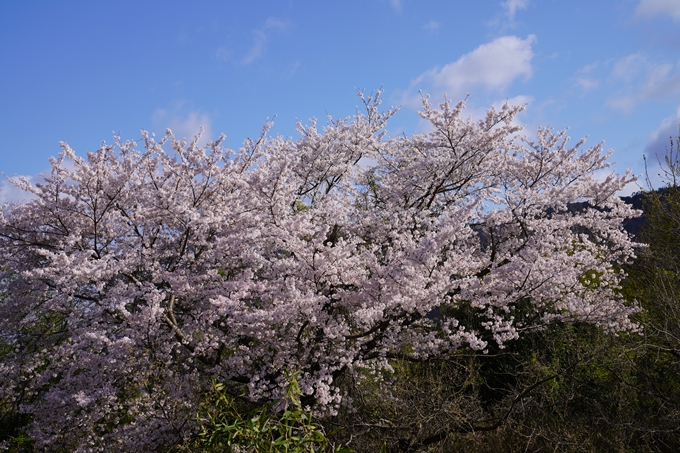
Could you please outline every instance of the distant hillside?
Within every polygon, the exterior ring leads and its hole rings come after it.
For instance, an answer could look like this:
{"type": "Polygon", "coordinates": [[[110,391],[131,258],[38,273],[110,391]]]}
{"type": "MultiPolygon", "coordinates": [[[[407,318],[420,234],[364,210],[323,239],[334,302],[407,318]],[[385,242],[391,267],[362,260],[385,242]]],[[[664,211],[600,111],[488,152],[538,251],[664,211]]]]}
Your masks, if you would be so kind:
{"type": "MultiPolygon", "coordinates": [[[[644,214],[641,216],[636,218],[630,219],[626,219],[624,222],[624,228],[627,232],[631,234],[639,241],[639,234],[642,227],[646,224],[646,220],[644,214]]],[[[643,193],[638,192],[631,196],[621,197],[622,200],[636,209],[643,209],[642,205],[643,193]]]]}

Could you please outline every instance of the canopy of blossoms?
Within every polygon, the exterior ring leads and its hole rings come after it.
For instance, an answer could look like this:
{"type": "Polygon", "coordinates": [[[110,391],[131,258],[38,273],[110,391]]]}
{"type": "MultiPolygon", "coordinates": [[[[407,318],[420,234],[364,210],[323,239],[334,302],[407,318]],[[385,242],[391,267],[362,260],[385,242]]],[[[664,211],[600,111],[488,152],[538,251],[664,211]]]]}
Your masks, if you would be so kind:
{"type": "Polygon", "coordinates": [[[564,133],[540,128],[532,141],[522,137],[514,119],[522,107],[491,108],[479,122],[463,116],[465,104],[432,106],[425,98],[421,115],[431,126],[426,133],[388,138],[383,131],[394,110],[379,111],[379,94],[363,97],[366,113],[330,122],[324,127],[298,125],[299,139],[268,136],[268,126],[257,140],[247,140],[237,152],[222,147],[223,137],[204,146],[176,139],[170,130],[159,142],[144,132],[141,143],[119,141],[81,157],[64,144],[43,184],[13,178],[14,184],[34,195],[28,203],[4,206],[0,219],[1,286],[0,291],[0,397],[32,416],[31,434],[46,451],[150,451],[182,440],[193,432],[197,406],[212,377],[254,400],[272,400],[282,395],[287,372],[296,372],[306,403],[319,415],[332,414],[343,404],[352,405],[338,381],[389,369],[395,358],[422,361],[468,348],[482,351],[498,347],[548,323],[577,321],[595,324],[611,331],[635,329],[628,317],[635,309],[619,293],[620,265],[633,257],[633,244],[622,228],[622,220],[637,214],[615,196],[632,178],[606,172],[608,155],[600,144],[585,150],[583,140],[572,146],[564,133]]]}

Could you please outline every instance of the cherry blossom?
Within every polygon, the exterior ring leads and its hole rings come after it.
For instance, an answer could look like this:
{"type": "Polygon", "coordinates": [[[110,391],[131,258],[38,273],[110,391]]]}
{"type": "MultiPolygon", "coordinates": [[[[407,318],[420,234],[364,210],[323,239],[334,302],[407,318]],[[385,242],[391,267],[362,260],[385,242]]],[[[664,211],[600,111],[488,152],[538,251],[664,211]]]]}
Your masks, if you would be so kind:
{"type": "Polygon", "coordinates": [[[482,351],[502,347],[527,332],[557,322],[587,322],[613,332],[635,329],[628,316],[637,309],[620,295],[621,265],[634,257],[634,244],[622,228],[622,220],[640,214],[621,202],[615,194],[633,179],[627,174],[601,177],[610,157],[601,144],[585,149],[583,140],[571,146],[565,133],[543,128],[530,140],[523,138],[515,117],[524,107],[506,105],[476,121],[464,116],[465,103],[433,105],[424,97],[421,115],[431,126],[426,133],[388,138],[384,127],[396,110],[380,111],[380,92],[370,96],[360,95],[366,111],[349,118],[298,126],[299,138],[271,137],[268,123],[259,136],[235,151],[222,147],[224,137],[199,147],[200,134],[189,141],[179,140],[169,131],[160,141],[143,131],[141,143],[119,139],[81,157],[65,144],[42,184],[13,178],[14,185],[34,195],[26,204],[4,205],[0,219],[0,251],[3,261],[0,300],[0,397],[32,416],[30,434],[46,451],[150,451],[180,442],[194,432],[197,406],[213,378],[256,401],[277,399],[284,393],[286,372],[297,372],[305,403],[320,416],[332,414],[343,404],[352,405],[339,383],[341,377],[389,370],[391,359],[426,360],[467,348],[482,351]]]}

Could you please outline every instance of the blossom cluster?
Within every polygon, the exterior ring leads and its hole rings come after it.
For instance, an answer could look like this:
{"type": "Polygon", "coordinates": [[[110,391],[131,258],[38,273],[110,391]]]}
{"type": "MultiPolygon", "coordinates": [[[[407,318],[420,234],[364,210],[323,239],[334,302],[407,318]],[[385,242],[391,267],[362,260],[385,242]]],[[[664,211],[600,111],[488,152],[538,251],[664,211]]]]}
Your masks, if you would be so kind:
{"type": "Polygon", "coordinates": [[[586,321],[612,331],[635,329],[628,316],[636,309],[620,296],[621,265],[634,257],[634,244],[622,228],[622,220],[638,214],[615,196],[631,179],[628,174],[599,177],[610,164],[601,143],[585,150],[582,141],[571,146],[565,133],[540,128],[532,141],[523,137],[515,117],[524,107],[506,105],[476,121],[464,116],[465,103],[433,105],[425,97],[420,115],[432,126],[424,134],[388,138],[384,126],[395,110],[380,111],[380,93],[362,97],[365,112],[323,126],[298,124],[299,139],[271,137],[266,126],[258,139],[247,140],[237,152],[222,147],[224,136],[204,146],[175,138],[169,129],[161,141],[144,132],[140,144],[119,139],[81,157],[65,144],[43,183],[33,184],[16,177],[12,182],[34,196],[24,204],[4,206],[0,218],[1,289],[0,295],[0,398],[33,417],[30,432],[40,449],[84,451],[151,451],[180,441],[193,433],[197,406],[213,378],[256,401],[277,399],[284,392],[287,372],[297,372],[304,403],[320,415],[334,413],[341,404],[350,404],[338,382],[342,376],[357,376],[369,370],[389,370],[391,359],[427,360],[467,348],[486,352],[552,322],[586,321]]]}

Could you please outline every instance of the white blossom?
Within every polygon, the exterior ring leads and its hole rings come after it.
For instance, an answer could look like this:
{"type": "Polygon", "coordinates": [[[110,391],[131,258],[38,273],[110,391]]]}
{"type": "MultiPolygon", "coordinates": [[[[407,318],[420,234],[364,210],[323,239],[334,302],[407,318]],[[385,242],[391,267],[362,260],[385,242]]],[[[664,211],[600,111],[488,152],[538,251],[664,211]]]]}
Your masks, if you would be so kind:
{"type": "Polygon", "coordinates": [[[431,124],[431,131],[409,137],[386,138],[383,129],[395,110],[379,111],[379,95],[363,98],[367,113],[334,121],[319,131],[316,121],[298,126],[299,140],[263,135],[235,151],[222,148],[223,137],[204,146],[175,139],[171,131],[159,142],[144,132],[142,143],[116,141],[82,157],[65,145],[42,185],[18,179],[17,186],[34,194],[25,204],[4,206],[0,220],[0,251],[3,263],[0,296],[0,340],[19,348],[5,356],[0,367],[1,395],[25,390],[24,411],[34,417],[30,432],[40,449],[53,452],[65,447],[78,451],[151,451],[180,441],[193,432],[197,405],[211,378],[247,389],[252,399],[280,397],[287,371],[299,372],[300,387],[316,414],[331,414],[345,402],[337,378],[363,370],[391,370],[390,358],[407,356],[420,361],[462,348],[487,351],[553,322],[582,321],[615,331],[635,328],[628,316],[637,309],[620,296],[621,265],[634,257],[634,245],[622,228],[623,218],[639,215],[614,195],[632,179],[626,174],[597,179],[594,173],[608,167],[608,153],[599,145],[585,149],[582,141],[571,147],[565,133],[540,128],[534,142],[521,139],[513,120],[522,107],[491,108],[480,122],[464,118],[464,103],[433,106],[424,98],[421,116],[431,124]],[[462,312],[475,313],[472,325],[462,312]]]}

